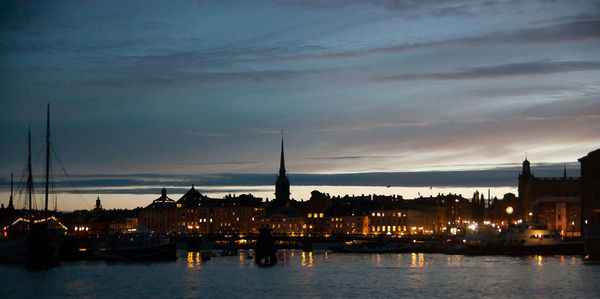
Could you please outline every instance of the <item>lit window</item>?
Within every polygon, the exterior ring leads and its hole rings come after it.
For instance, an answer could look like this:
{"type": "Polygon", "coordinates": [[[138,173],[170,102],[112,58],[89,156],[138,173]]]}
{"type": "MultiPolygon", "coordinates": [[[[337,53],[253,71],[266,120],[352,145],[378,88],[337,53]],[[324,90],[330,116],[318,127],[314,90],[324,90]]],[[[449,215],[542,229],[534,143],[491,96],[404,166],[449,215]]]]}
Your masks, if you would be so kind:
{"type": "Polygon", "coordinates": [[[308,218],[312,218],[312,213],[308,213],[308,218]]]}
{"type": "Polygon", "coordinates": [[[324,216],[324,213],[320,213],[319,216],[321,218],[325,217],[324,216]]]}

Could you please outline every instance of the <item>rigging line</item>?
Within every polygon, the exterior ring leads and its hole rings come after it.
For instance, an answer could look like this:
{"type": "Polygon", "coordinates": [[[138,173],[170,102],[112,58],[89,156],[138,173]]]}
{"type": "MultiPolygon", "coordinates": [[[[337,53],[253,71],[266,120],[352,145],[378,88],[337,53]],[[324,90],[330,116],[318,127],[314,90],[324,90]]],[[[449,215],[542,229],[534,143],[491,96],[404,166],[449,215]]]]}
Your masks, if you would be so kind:
{"type": "Polygon", "coordinates": [[[73,183],[72,179],[71,178],[68,174],[56,152],[55,147],[51,146],[52,151],[65,175],[73,189],[73,192],[78,195],[78,197],[85,205],[88,209],[91,209],[91,205],[87,202],[79,192],[73,183]]]}
{"type": "Polygon", "coordinates": [[[23,208],[26,208],[26,202],[27,202],[24,196],[25,180],[25,174],[27,171],[27,163],[25,163],[23,168],[22,173],[18,182],[15,194],[17,195],[12,199],[15,201],[15,206],[17,207],[21,207],[21,203],[23,204],[23,208]]]}

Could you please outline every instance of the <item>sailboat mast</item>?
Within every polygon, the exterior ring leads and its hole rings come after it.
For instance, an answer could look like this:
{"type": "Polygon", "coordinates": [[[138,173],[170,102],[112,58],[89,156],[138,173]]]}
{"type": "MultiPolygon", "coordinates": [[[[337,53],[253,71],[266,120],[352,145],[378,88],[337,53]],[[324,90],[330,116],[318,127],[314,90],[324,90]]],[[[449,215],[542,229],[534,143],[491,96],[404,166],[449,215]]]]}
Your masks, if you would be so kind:
{"type": "Polygon", "coordinates": [[[49,108],[49,104],[48,102],[47,111],[47,124],[46,145],[46,163],[45,184],[45,206],[44,211],[47,212],[48,210],[48,206],[49,184],[49,176],[50,154],[50,119],[49,108]]]}
{"type": "Polygon", "coordinates": [[[15,209],[14,208],[13,199],[13,173],[11,173],[11,190],[9,202],[8,208],[11,210],[15,209]]]}
{"type": "Polygon", "coordinates": [[[33,182],[32,176],[31,155],[31,141],[30,126],[28,129],[28,177],[27,181],[28,197],[28,202],[29,206],[28,206],[30,213],[32,210],[32,202],[33,182]]]}

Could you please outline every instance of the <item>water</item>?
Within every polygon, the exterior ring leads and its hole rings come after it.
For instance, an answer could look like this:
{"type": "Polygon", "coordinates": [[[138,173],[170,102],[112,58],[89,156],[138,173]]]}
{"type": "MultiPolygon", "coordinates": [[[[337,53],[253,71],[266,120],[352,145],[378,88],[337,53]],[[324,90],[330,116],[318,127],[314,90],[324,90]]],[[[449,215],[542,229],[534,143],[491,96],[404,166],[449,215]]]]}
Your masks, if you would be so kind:
{"type": "Polygon", "coordinates": [[[66,297],[199,297],[211,298],[284,297],[321,298],[372,297],[485,297],[548,298],[552,297],[571,298],[596,298],[600,296],[600,285],[596,282],[600,274],[600,264],[583,260],[580,256],[534,256],[524,257],[447,255],[439,254],[345,254],[321,252],[306,253],[296,250],[279,251],[279,262],[274,268],[257,268],[252,259],[245,259],[253,251],[241,251],[238,257],[216,257],[207,262],[201,262],[199,254],[179,252],[179,259],[174,262],[136,263],[107,263],[100,261],[64,262],[60,267],[45,271],[34,272],[15,266],[0,266],[0,288],[3,298],[66,297]]]}

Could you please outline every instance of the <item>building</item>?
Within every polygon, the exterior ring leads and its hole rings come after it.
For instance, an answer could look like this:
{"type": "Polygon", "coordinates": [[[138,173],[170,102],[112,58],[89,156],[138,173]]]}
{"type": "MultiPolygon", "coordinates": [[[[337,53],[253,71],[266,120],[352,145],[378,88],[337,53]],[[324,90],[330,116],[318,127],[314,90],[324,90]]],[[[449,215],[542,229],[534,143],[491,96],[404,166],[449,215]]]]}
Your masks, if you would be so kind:
{"type": "Polygon", "coordinates": [[[222,200],[216,201],[216,206],[212,207],[212,214],[215,221],[215,233],[225,233],[232,232],[240,234],[258,234],[261,220],[265,214],[265,208],[262,202],[262,198],[257,198],[250,194],[244,194],[237,196],[226,195],[222,200]]]}
{"type": "Polygon", "coordinates": [[[99,196],[98,196],[95,203],[94,207],[94,211],[101,211],[103,210],[99,196]]]}
{"type": "Polygon", "coordinates": [[[211,211],[207,204],[209,200],[198,191],[195,188],[193,184],[190,189],[175,203],[177,222],[178,227],[177,232],[181,233],[198,234],[202,234],[209,233],[214,231],[214,226],[212,229],[211,227],[213,220],[211,216],[211,211]]]}
{"type": "Polygon", "coordinates": [[[522,171],[519,177],[519,184],[518,188],[520,204],[519,208],[514,210],[511,222],[522,220],[531,223],[547,224],[548,229],[556,231],[565,236],[579,236],[581,225],[581,203],[580,199],[581,189],[581,179],[577,177],[566,177],[566,166],[561,177],[535,177],[531,170],[529,161],[524,159],[522,171]]]}
{"type": "Polygon", "coordinates": [[[280,166],[279,171],[279,175],[276,180],[275,191],[275,198],[271,204],[275,208],[284,206],[289,203],[290,199],[290,184],[286,173],[284,155],[284,147],[283,138],[282,136],[281,147],[280,166]]]}
{"type": "Polygon", "coordinates": [[[582,215],[580,223],[581,227],[584,228],[585,221],[589,218],[591,213],[600,210],[600,148],[577,160],[581,163],[581,213],[582,215]]]}
{"type": "Polygon", "coordinates": [[[406,216],[407,217],[406,211],[394,210],[372,210],[368,218],[369,233],[374,235],[378,235],[382,234],[387,235],[399,235],[406,234],[409,229],[407,226],[406,216]]]}
{"type": "Polygon", "coordinates": [[[140,211],[140,223],[144,225],[152,232],[161,232],[168,233],[177,231],[179,224],[176,206],[176,202],[168,197],[167,196],[167,192],[164,187],[161,192],[161,196],[153,201],[152,203],[140,211]]]}

